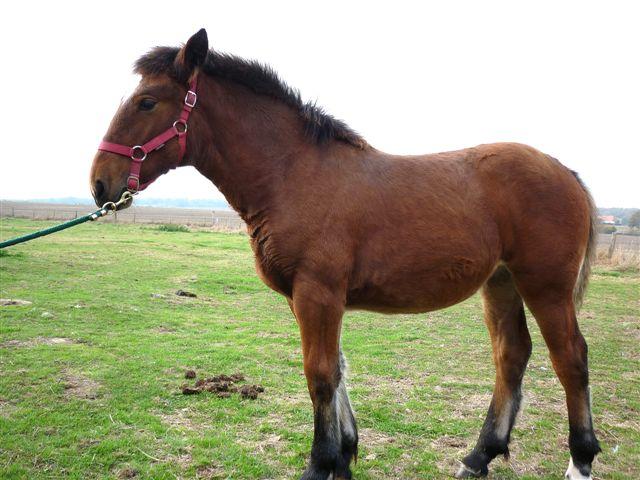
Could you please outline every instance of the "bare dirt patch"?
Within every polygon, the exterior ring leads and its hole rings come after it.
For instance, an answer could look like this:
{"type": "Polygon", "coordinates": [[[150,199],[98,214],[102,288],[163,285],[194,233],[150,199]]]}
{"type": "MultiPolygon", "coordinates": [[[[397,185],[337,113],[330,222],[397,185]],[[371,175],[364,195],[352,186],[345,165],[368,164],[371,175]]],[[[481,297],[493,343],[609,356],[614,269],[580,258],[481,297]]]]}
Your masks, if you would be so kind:
{"type": "Polygon", "coordinates": [[[22,340],[9,340],[1,344],[0,343],[0,347],[32,347],[38,345],[66,345],[80,343],[72,339],[63,337],[37,337],[32,339],[22,340]]]}
{"type": "Polygon", "coordinates": [[[30,305],[33,303],[30,301],[23,300],[17,299],[0,299],[0,306],[25,306],[30,305]]]}
{"type": "Polygon", "coordinates": [[[125,467],[127,468],[124,468],[118,472],[118,478],[122,479],[126,479],[133,478],[137,477],[139,472],[135,469],[130,467],[125,467]]]}
{"type": "Polygon", "coordinates": [[[378,446],[391,444],[396,442],[396,438],[385,434],[376,430],[368,428],[362,428],[358,430],[359,443],[368,447],[374,447],[378,446]]]}
{"type": "Polygon", "coordinates": [[[229,478],[223,467],[219,465],[204,465],[206,466],[201,466],[196,469],[196,478],[205,480],[223,478],[229,478]]]}
{"type": "Polygon", "coordinates": [[[448,449],[447,450],[453,449],[464,450],[468,448],[468,444],[466,440],[462,438],[445,435],[431,442],[431,446],[435,449],[438,450],[448,449]]]}
{"type": "Polygon", "coordinates": [[[62,381],[64,388],[64,396],[68,398],[76,398],[89,400],[93,400],[99,397],[99,392],[101,385],[97,382],[85,376],[68,372],[64,374],[62,381]]]}

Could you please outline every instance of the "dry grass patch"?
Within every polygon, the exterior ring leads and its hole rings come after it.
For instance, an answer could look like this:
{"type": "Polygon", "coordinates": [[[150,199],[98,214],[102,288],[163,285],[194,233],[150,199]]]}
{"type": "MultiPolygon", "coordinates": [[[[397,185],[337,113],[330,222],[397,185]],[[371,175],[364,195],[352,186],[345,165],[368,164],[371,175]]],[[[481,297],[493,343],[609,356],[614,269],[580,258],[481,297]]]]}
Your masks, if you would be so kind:
{"type": "Polygon", "coordinates": [[[605,267],[619,271],[640,271],[640,253],[633,251],[624,251],[620,250],[616,251],[609,258],[608,248],[601,248],[597,250],[596,259],[596,265],[605,267]]]}
{"type": "Polygon", "coordinates": [[[7,400],[3,399],[0,399],[0,418],[10,418],[12,415],[17,409],[16,405],[7,400]]]}
{"type": "Polygon", "coordinates": [[[195,421],[190,414],[191,412],[189,408],[183,408],[168,414],[157,414],[161,421],[171,429],[175,429],[181,431],[191,431],[202,430],[200,422],[195,421]]]}

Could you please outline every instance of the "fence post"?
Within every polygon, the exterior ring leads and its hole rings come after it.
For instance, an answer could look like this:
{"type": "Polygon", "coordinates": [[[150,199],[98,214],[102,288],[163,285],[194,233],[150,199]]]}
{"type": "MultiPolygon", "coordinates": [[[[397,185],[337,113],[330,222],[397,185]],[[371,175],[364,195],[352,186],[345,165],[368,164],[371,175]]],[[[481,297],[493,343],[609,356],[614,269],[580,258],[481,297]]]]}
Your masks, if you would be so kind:
{"type": "Polygon", "coordinates": [[[608,254],[608,258],[611,259],[615,250],[616,240],[617,237],[616,232],[613,232],[609,247],[608,254]]]}

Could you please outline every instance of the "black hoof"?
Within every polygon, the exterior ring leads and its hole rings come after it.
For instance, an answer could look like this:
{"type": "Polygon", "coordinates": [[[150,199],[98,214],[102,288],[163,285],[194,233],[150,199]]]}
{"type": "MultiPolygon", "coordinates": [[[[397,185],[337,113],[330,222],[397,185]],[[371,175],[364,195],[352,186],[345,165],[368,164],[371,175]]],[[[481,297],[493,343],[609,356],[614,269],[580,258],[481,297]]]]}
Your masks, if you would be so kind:
{"type": "Polygon", "coordinates": [[[347,465],[347,467],[339,467],[336,471],[334,476],[331,480],[352,480],[352,474],[350,469],[347,465]]]}
{"type": "Polygon", "coordinates": [[[331,472],[324,470],[320,470],[310,467],[308,467],[302,475],[301,480],[328,480],[331,476],[331,472]]]}
{"type": "Polygon", "coordinates": [[[460,467],[454,477],[459,479],[468,478],[479,478],[484,477],[488,475],[488,468],[486,467],[476,470],[472,469],[462,463],[460,467]]]}
{"type": "Polygon", "coordinates": [[[327,470],[308,467],[302,475],[301,480],[352,480],[352,473],[347,462],[347,464],[339,464],[334,472],[327,470]]]}

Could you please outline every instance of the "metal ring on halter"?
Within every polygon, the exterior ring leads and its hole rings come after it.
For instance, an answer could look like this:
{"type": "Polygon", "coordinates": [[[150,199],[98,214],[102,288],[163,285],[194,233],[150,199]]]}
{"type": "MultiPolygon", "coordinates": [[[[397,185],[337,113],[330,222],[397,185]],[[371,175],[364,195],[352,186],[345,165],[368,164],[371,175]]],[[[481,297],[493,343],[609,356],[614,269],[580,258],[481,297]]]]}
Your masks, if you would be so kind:
{"type": "Polygon", "coordinates": [[[130,156],[133,161],[141,162],[145,160],[147,156],[147,152],[144,150],[142,146],[138,145],[131,147],[131,154],[130,156]],[[139,157],[139,158],[135,156],[136,152],[136,148],[137,149],[142,152],[142,157],[139,157]]]}
{"type": "Polygon", "coordinates": [[[185,120],[179,119],[173,123],[173,127],[178,135],[180,136],[186,134],[188,129],[187,123],[185,120]],[[182,131],[178,129],[177,125],[182,125],[184,129],[182,131]]]}

